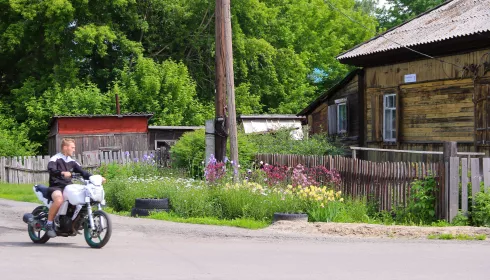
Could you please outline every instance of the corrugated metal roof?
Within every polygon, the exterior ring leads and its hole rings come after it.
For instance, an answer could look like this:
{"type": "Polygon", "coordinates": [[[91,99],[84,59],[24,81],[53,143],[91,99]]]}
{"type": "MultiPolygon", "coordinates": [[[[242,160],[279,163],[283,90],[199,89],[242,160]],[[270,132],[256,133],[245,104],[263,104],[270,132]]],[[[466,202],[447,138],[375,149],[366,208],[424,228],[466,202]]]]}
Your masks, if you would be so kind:
{"type": "Polygon", "coordinates": [[[261,115],[240,115],[240,119],[304,119],[304,117],[295,115],[293,114],[263,114],[261,115]]]}
{"type": "Polygon", "coordinates": [[[147,128],[154,130],[190,130],[205,129],[205,127],[203,126],[150,126],[147,128]]]}
{"type": "Polygon", "coordinates": [[[48,123],[48,127],[51,127],[55,119],[62,118],[89,118],[110,117],[130,117],[139,116],[149,118],[150,118],[154,115],[152,113],[136,112],[134,113],[114,114],[106,114],[96,115],[88,114],[68,115],[56,115],[51,118],[48,123]]]}
{"type": "MultiPolygon", "coordinates": [[[[411,47],[475,34],[485,32],[490,32],[490,0],[453,0],[445,3],[403,24],[389,30],[382,35],[406,47],[411,47]]],[[[370,40],[361,44],[342,54],[336,58],[340,60],[403,48],[402,47],[380,36],[376,36],[370,40]]]]}

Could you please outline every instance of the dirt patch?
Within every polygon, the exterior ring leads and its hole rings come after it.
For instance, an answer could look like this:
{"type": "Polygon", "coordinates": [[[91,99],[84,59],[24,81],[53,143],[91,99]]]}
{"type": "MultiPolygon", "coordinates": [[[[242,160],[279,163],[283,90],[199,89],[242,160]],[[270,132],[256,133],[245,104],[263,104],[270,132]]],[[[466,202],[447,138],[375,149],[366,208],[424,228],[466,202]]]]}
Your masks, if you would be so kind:
{"type": "Polygon", "coordinates": [[[432,234],[454,234],[452,235],[465,234],[471,236],[479,235],[483,234],[490,238],[490,228],[464,226],[452,227],[428,227],[406,226],[391,226],[371,224],[326,223],[315,223],[286,221],[278,221],[269,227],[270,230],[281,232],[294,232],[310,234],[315,234],[335,236],[362,237],[393,238],[426,238],[432,234]]]}

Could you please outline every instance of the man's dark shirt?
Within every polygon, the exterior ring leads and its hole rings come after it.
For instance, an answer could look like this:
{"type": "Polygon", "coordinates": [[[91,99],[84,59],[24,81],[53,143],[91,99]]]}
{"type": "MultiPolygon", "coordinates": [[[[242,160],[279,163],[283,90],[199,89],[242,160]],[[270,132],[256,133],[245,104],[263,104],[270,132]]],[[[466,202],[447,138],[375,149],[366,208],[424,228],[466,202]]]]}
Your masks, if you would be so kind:
{"type": "Polygon", "coordinates": [[[75,160],[69,156],[66,156],[61,153],[59,153],[50,158],[50,161],[48,165],[49,177],[49,187],[56,187],[63,188],[67,185],[72,184],[71,178],[65,178],[61,172],[71,172],[80,173],[87,181],[92,174],[83,170],[81,166],[75,160]]]}

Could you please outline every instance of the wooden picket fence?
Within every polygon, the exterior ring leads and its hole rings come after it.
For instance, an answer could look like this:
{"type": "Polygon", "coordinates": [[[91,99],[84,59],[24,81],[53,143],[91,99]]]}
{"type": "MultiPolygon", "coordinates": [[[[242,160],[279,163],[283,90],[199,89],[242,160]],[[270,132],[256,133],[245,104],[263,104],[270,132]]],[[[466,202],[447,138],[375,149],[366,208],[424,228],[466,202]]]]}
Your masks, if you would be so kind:
{"type": "Polygon", "coordinates": [[[487,191],[490,185],[490,158],[482,158],[484,159],[473,158],[469,160],[465,158],[451,157],[449,162],[445,167],[445,178],[447,191],[444,194],[444,203],[448,205],[448,213],[446,218],[450,221],[457,215],[460,209],[465,215],[471,208],[470,201],[474,204],[473,198],[481,191],[481,183],[487,191]]]}
{"type": "MultiPolygon", "coordinates": [[[[31,156],[27,157],[0,157],[0,182],[28,184],[29,183],[46,183],[49,179],[49,175],[47,171],[47,166],[51,157],[49,156],[31,156]]],[[[146,151],[106,152],[99,151],[89,152],[76,155],[75,158],[82,166],[85,170],[93,170],[100,167],[103,164],[115,163],[122,164],[126,164],[132,162],[152,161],[159,166],[163,167],[167,167],[169,163],[168,159],[163,151],[157,150],[146,151]]]]}
{"type": "MultiPolygon", "coordinates": [[[[256,155],[256,161],[274,165],[294,167],[300,164],[307,167],[323,166],[330,170],[335,169],[340,173],[342,181],[341,185],[338,190],[342,191],[346,195],[353,198],[360,198],[375,199],[379,204],[380,210],[391,210],[396,207],[403,207],[407,206],[409,195],[410,197],[411,183],[417,179],[422,179],[432,175],[437,180],[439,188],[444,188],[440,176],[444,174],[443,164],[437,163],[382,162],[384,163],[373,162],[357,159],[338,156],[313,156],[291,155],[263,154],[256,155]]],[[[441,204],[442,194],[437,195],[437,213],[442,216],[444,212],[444,205],[441,204]]]]}

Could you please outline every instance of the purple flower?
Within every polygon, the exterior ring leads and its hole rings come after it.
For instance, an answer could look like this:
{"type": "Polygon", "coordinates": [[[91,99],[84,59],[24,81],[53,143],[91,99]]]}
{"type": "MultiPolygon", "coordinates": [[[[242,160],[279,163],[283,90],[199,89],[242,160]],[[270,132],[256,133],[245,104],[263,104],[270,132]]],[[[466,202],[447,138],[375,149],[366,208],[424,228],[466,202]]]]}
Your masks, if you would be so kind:
{"type": "Polygon", "coordinates": [[[216,164],[217,161],[214,155],[212,154],[211,153],[208,164],[216,164]]]}
{"type": "Polygon", "coordinates": [[[130,154],[129,151],[126,151],[125,154],[127,156],[131,155],[130,154]]]}

